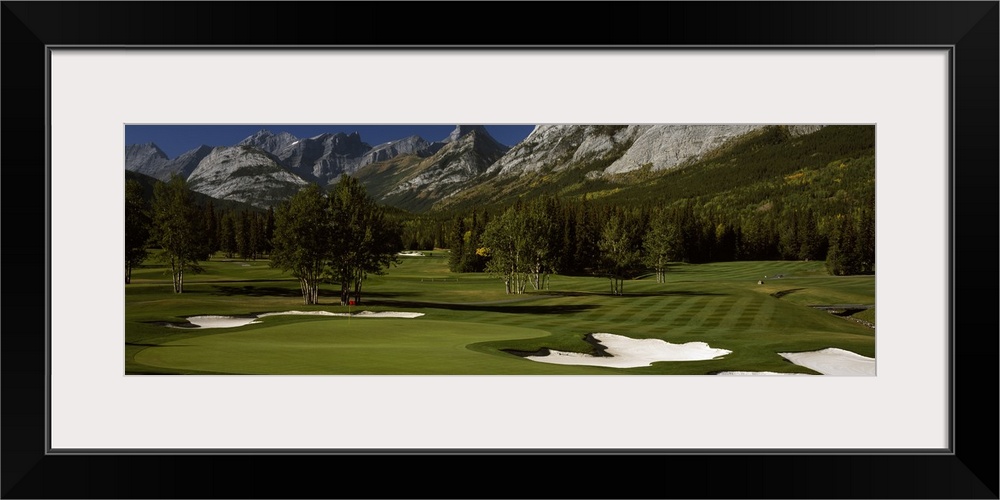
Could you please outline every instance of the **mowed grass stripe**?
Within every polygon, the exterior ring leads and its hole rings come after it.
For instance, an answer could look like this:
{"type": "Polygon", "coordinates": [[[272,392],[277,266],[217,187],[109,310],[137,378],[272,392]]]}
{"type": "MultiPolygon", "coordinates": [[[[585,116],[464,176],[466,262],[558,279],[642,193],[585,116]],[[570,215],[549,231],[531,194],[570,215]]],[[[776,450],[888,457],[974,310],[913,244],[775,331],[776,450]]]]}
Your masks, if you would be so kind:
{"type": "Polygon", "coordinates": [[[656,323],[663,313],[662,309],[664,305],[669,299],[665,296],[649,296],[643,297],[637,300],[637,306],[638,310],[632,318],[632,321],[644,324],[656,323]],[[656,319],[650,321],[651,317],[656,319]]]}
{"type": "Polygon", "coordinates": [[[775,305],[778,299],[765,300],[768,298],[763,298],[759,311],[754,315],[753,320],[750,326],[752,328],[765,328],[771,326],[775,309],[775,305]]]}
{"type": "Polygon", "coordinates": [[[607,319],[614,323],[621,323],[630,322],[643,310],[635,302],[630,300],[626,297],[615,297],[613,302],[609,301],[609,305],[616,312],[607,319]]]}
{"type": "Polygon", "coordinates": [[[705,296],[691,296],[682,303],[681,307],[678,308],[673,315],[674,318],[673,325],[684,327],[690,326],[695,317],[703,310],[709,298],[705,296]]]}
{"type": "Polygon", "coordinates": [[[660,309],[662,315],[657,324],[666,328],[674,328],[687,324],[696,312],[695,308],[699,305],[696,297],[686,297],[686,298],[674,301],[673,304],[664,304],[660,309]]]}
{"type": "Polygon", "coordinates": [[[796,370],[774,353],[839,347],[866,355],[874,352],[874,330],[805,306],[810,303],[839,302],[874,303],[874,277],[834,278],[824,274],[823,262],[749,262],[675,265],[662,285],[649,278],[625,282],[625,296],[612,296],[605,278],[581,276],[553,276],[550,291],[505,295],[502,282],[483,274],[460,275],[448,272],[445,253],[433,257],[408,262],[366,282],[363,306],[352,310],[424,312],[425,316],[413,319],[360,319],[349,322],[354,332],[345,329],[345,318],[270,316],[261,324],[229,329],[177,329],[162,327],[162,322],[182,322],[185,316],[204,314],[233,315],[294,310],[348,311],[339,304],[334,285],[323,285],[320,306],[303,306],[296,281],[258,261],[247,267],[235,262],[205,261],[206,274],[191,276],[183,296],[173,295],[169,281],[125,286],[125,373],[236,373],[427,374],[702,374],[720,370],[796,370]],[[583,335],[594,332],[606,332],[641,338],[656,337],[673,343],[699,341],[735,351],[723,359],[697,362],[659,362],[650,367],[627,369],[546,365],[505,352],[508,348],[531,352],[544,348],[585,353],[594,351],[583,335]],[[756,280],[776,272],[786,272],[787,282],[769,279],[762,287],[756,280]],[[774,290],[799,289],[778,300],[770,295],[774,290]],[[426,278],[454,278],[459,281],[421,281],[426,278]],[[345,334],[322,340],[333,331],[345,334]],[[339,360],[334,369],[329,368],[331,358],[339,360]]]}
{"type": "MultiPolygon", "coordinates": [[[[745,316],[744,312],[747,308],[754,300],[747,296],[743,296],[732,303],[725,315],[717,326],[723,328],[736,329],[749,327],[752,321],[752,316],[745,316]]],[[[755,308],[754,316],[757,312],[755,308]]]]}
{"type": "Polygon", "coordinates": [[[692,317],[687,326],[692,327],[713,326],[711,319],[712,315],[716,309],[720,307],[724,302],[728,301],[728,297],[711,297],[705,300],[702,306],[693,317],[692,317]]]}

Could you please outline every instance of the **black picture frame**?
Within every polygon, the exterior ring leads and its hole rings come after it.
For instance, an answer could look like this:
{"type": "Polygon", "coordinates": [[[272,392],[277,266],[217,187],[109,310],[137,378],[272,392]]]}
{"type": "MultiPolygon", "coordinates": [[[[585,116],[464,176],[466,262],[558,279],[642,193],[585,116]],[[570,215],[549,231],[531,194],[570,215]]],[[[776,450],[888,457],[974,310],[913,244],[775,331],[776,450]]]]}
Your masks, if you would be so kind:
{"type": "Polygon", "coordinates": [[[2,7],[3,131],[4,222],[8,233],[2,251],[7,264],[2,341],[2,494],[4,498],[187,498],[414,497],[745,498],[998,498],[997,318],[998,136],[999,2],[588,2],[540,4],[511,2],[463,4],[352,2],[4,2],[2,7]],[[176,46],[257,47],[268,46],[482,46],[701,47],[728,46],[951,47],[953,88],[952,243],[952,450],[943,454],[693,454],[393,453],[351,455],[155,454],[47,454],[46,446],[47,331],[34,318],[46,318],[47,281],[38,278],[49,254],[46,213],[47,89],[47,47],[176,46]]]}

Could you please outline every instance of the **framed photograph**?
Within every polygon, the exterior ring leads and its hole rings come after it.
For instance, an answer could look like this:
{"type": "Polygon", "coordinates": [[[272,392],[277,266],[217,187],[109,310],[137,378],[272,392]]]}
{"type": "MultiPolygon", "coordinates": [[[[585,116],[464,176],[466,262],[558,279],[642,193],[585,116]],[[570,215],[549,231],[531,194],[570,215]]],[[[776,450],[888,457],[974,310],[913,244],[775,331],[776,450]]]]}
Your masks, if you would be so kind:
{"type": "MultiPolygon", "coordinates": [[[[64,496],[292,497],[304,494],[274,478],[244,482],[240,464],[285,468],[308,460],[358,477],[363,466],[409,467],[412,460],[448,460],[447,467],[474,467],[484,455],[504,466],[601,465],[605,474],[628,473],[641,465],[673,468],[709,487],[676,490],[659,477],[624,485],[568,486],[562,496],[996,498],[996,314],[966,305],[996,294],[974,276],[996,278],[998,3],[641,3],[628,5],[580,4],[579,16],[631,25],[610,46],[603,39],[575,40],[572,45],[514,44],[459,27],[463,44],[444,44],[416,27],[437,23],[423,5],[337,4],[336,30],[316,20],[318,4],[116,4],[5,2],[5,161],[8,223],[25,213],[46,229],[36,252],[10,232],[5,254],[24,259],[21,294],[4,294],[11,324],[4,335],[4,497],[64,496]],[[300,236],[326,223],[303,224],[291,234],[295,205],[283,205],[289,185],[320,183],[334,201],[328,217],[372,221],[392,220],[363,194],[350,195],[351,178],[398,209],[425,215],[450,202],[448,217],[403,218],[397,240],[358,279],[314,290],[280,245],[253,251],[251,231],[279,228],[269,243],[300,236]],[[187,182],[197,192],[244,205],[208,209],[213,224],[247,227],[247,242],[214,248],[202,282],[189,273],[185,300],[178,270],[182,252],[166,244],[152,251],[170,257],[159,264],[124,266],[128,291],[121,284],[130,188],[147,187],[154,205],[167,198],[163,187],[187,182]],[[593,265],[552,257],[534,271],[508,275],[484,264],[505,258],[500,220],[530,227],[535,204],[552,227],[575,227],[590,200],[649,199],[647,210],[600,212],[593,265]],[[745,244],[723,244],[728,227],[713,224],[714,243],[666,255],[689,281],[668,293],[658,287],[648,253],[611,255],[616,234],[675,241],[656,232],[658,216],[680,228],[684,206],[701,222],[740,206],[744,225],[733,224],[745,244]],[[455,157],[467,141],[496,177],[460,178],[455,157]],[[597,332],[620,324],[637,337],[589,332],[573,342],[563,332],[599,317],[597,332]],[[710,192],[719,175],[697,174],[744,164],[748,179],[710,192]],[[769,210],[803,214],[773,222],[773,239],[752,246],[769,210]],[[813,187],[775,191],[751,206],[741,197],[775,182],[813,187]],[[830,248],[818,263],[805,228],[820,227],[830,248]],[[614,157],[576,152],[628,140],[631,149],[614,157]],[[552,165],[534,159],[548,144],[572,144],[552,165]],[[543,182],[561,186],[560,208],[545,212],[543,182]],[[668,186],[698,204],[656,207],[668,186]],[[592,172],[559,174],[559,160],[579,156],[592,172]],[[517,293],[564,279],[531,305],[517,293]],[[209,465],[213,471],[210,491],[185,479],[209,465]],[[691,22],[725,7],[718,24],[695,32],[691,22]],[[186,177],[170,178],[185,155],[200,155],[186,177]],[[669,324],[684,332],[666,342],[649,331],[669,324]],[[655,149],[692,150],[690,159],[666,160],[655,149]],[[670,160],[687,167],[688,176],[662,177],[670,160]],[[539,176],[501,174],[537,161],[539,176]],[[304,160],[323,146],[357,150],[304,160]],[[784,359],[748,354],[765,342],[784,359]],[[411,342],[406,363],[392,363],[400,343],[411,342]],[[391,259],[406,275],[377,277],[391,259]],[[335,321],[345,337],[315,335],[335,321]],[[151,480],[143,486],[126,478],[142,468],[151,480]],[[751,372],[811,374],[802,377],[750,376],[751,372]],[[608,173],[632,176],[631,184],[606,181],[608,173]],[[303,38],[313,24],[331,37],[303,38]],[[317,366],[316,351],[342,369],[317,366]],[[816,300],[797,281],[825,290],[816,300]],[[232,168],[224,180],[204,172],[232,168]],[[759,262],[789,262],[777,272],[759,262]],[[77,484],[81,467],[89,471],[86,485],[77,484]],[[266,252],[275,269],[254,258],[266,252]]],[[[412,497],[458,490],[424,487],[416,475],[358,491],[366,483],[347,480],[338,496],[412,497]]],[[[531,481],[499,485],[488,496],[522,496],[531,481]]]]}

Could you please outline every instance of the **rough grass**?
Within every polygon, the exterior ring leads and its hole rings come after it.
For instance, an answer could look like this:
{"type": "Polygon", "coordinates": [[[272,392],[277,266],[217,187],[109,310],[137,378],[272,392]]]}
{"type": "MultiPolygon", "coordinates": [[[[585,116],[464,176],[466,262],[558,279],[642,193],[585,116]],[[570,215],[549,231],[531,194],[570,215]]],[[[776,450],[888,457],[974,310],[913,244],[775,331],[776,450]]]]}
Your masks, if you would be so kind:
{"type": "Polygon", "coordinates": [[[204,263],[206,273],[187,276],[184,295],[172,294],[169,274],[154,264],[133,271],[133,284],[126,285],[125,373],[398,374],[600,374],[703,374],[733,370],[813,373],[782,359],[777,353],[837,347],[874,357],[875,331],[859,323],[808,306],[815,304],[845,303],[874,304],[875,277],[834,277],[826,275],[821,262],[745,262],[671,266],[664,285],[649,277],[624,282],[625,296],[610,296],[607,278],[552,276],[549,290],[521,295],[505,295],[501,281],[484,274],[454,274],[447,271],[447,253],[435,252],[433,257],[404,257],[401,264],[365,282],[363,303],[351,310],[423,312],[425,316],[409,319],[278,316],[264,318],[261,323],[232,329],[181,329],[164,327],[163,322],[184,323],[186,316],[210,314],[233,315],[292,310],[347,312],[329,285],[322,287],[319,306],[303,306],[297,281],[270,267],[266,261],[215,260],[204,263]],[[542,348],[591,353],[585,334],[603,331],[638,338],[656,338],[675,343],[698,341],[734,352],[714,361],[658,362],[649,367],[625,369],[553,365],[526,360],[504,350],[535,351],[542,348]]]}

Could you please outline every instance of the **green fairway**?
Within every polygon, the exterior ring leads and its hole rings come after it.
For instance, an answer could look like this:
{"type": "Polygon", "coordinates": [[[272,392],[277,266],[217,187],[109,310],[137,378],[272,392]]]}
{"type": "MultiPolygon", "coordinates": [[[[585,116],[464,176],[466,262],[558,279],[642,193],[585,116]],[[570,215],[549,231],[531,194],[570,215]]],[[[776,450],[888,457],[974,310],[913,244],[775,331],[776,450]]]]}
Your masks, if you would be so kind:
{"type": "MultiPolygon", "coordinates": [[[[391,375],[448,374],[466,375],[621,374],[708,374],[723,371],[815,372],[784,360],[778,353],[816,350],[834,346],[869,357],[875,357],[875,330],[863,322],[835,315],[810,306],[836,304],[875,305],[875,276],[836,277],[826,274],[823,262],[735,262],[669,266],[666,284],[657,284],[652,276],[624,281],[624,296],[611,296],[609,280],[600,277],[552,276],[549,290],[518,295],[505,295],[502,281],[481,273],[449,273],[446,250],[424,257],[404,257],[401,264],[365,281],[362,303],[350,311],[395,311],[423,313],[413,319],[306,316],[268,316],[244,327],[211,329],[171,328],[166,324],[185,325],[186,317],[200,315],[244,315],[288,311],[322,311],[346,313],[330,284],[321,288],[319,305],[304,306],[297,280],[269,267],[269,262],[220,259],[203,262],[206,273],[186,276],[184,294],[173,294],[169,272],[153,263],[134,270],[131,284],[126,285],[125,372],[131,374],[319,374],[391,375]],[[506,350],[533,352],[545,349],[583,353],[596,352],[584,335],[601,331],[639,339],[660,339],[674,344],[701,342],[733,352],[717,359],[698,361],[663,361],[635,369],[553,365],[522,358],[506,350]]],[[[874,308],[853,315],[874,324],[874,308]]]]}

